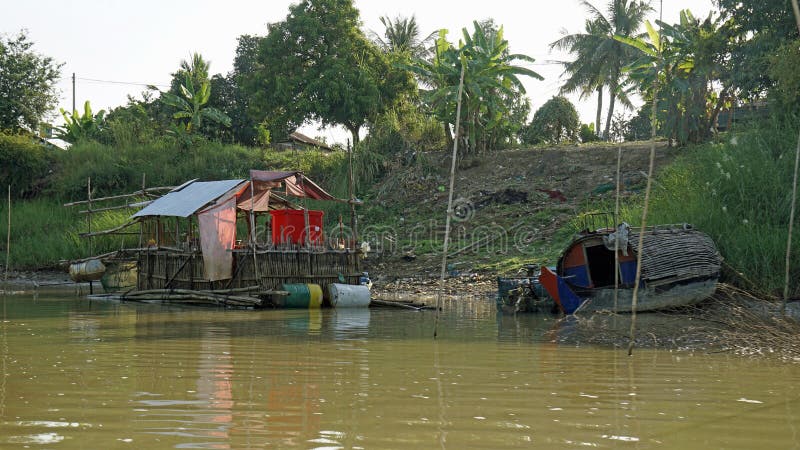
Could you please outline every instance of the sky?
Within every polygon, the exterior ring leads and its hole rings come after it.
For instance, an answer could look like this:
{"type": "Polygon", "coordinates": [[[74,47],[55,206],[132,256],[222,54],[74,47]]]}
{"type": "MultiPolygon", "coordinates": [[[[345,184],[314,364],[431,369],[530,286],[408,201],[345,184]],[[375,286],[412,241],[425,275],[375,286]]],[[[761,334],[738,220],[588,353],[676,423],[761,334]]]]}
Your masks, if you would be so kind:
{"type": "MultiPolygon", "coordinates": [[[[126,103],[128,95],[137,96],[150,84],[166,89],[181,60],[188,59],[193,52],[200,52],[211,64],[211,74],[231,71],[238,36],[245,34],[265,35],[267,24],[285,20],[290,5],[298,2],[286,0],[82,0],[3,0],[0,33],[14,35],[25,28],[36,51],[63,63],[61,80],[57,85],[61,93],[59,107],[72,110],[72,73],[76,75],[76,106],[80,109],[87,99],[95,111],[112,108],[126,103]]],[[[389,2],[384,0],[353,0],[360,11],[364,30],[382,34],[381,16],[415,16],[424,35],[441,28],[449,30],[449,40],[456,43],[464,27],[471,29],[473,21],[490,18],[503,27],[511,52],[527,54],[537,61],[523,64],[544,76],[544,80],[523,79],[533,112],[559,91],[562,68],[556,61],[570,60],[568,55],[549,51],[549,44],[564,34],[582,32],[587,13],[578,0],[541,1],[483,0],[406,0],[389,2]]],[[[665,22],[676,23],[681,9],[690,9],[697,17],[705,17],[713,7],[711,0],[663,0],[663,17],[665,22]]],[[[313,124],[300,129],[308,135],[325,137],[329,143],[344,143],[349,135],[344,129],[331,128],[319,130],[313,124]]],[[[593,123],[596,111],[596,97],[581,99],[574,95],[568,97],[576,106],[583,122],[593,123]]],[[[589,0],[603,11],[608,0],[589,0]]],[[[60,126],[62,121],[54,113],[50,120],[60,126]]],[[[660,2],[654,0],[652,4],[658,11],[660,2]]],[[[656,10],[650,20],[659,18],[656,10]]]]}

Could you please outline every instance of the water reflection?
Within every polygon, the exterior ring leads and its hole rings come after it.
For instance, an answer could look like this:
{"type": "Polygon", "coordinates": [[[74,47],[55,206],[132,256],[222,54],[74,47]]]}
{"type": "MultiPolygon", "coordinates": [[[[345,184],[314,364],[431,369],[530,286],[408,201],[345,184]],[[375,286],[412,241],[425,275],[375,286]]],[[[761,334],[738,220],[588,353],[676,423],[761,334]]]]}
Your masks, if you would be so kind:
{"type": "Polygon", "coordinates": [[[558,337],[570,332],[570,322],[558,322],[550,316],[498,316],[490,303],[447,302],[441,317],[439,338],[432,339],[433,313],[395,310],[245,311],[173,308],[160,305],[113,304],[46,296],[34,302],[16,295],[9,303],[0,343],[4,376],[0,382],[0,447],[30,445],[64,448],[400,448],[505,448],[539,446],[738,448],[797,446],[798,367],[762,360],[743,360],[727,355],[639,350],[633,358],[612,349],[558,345],[558,337]]]}

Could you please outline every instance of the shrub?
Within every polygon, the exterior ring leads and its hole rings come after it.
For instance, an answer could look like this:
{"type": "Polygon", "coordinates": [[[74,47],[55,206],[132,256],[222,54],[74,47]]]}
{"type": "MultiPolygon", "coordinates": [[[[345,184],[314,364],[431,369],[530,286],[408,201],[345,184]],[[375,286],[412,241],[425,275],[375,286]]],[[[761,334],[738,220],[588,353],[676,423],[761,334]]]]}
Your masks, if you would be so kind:
{"type": "Polygon", "coordinates": [[[54,152],[60,152],[60,150],[50,150],[38,142],[33,136],[26,134],[9,134],[0,132],[0,184],[3,192],[7,186],[11,187],[12,195],[17,198],[26,198],[36,195],[41,189],[50,168],[54,152]]]}

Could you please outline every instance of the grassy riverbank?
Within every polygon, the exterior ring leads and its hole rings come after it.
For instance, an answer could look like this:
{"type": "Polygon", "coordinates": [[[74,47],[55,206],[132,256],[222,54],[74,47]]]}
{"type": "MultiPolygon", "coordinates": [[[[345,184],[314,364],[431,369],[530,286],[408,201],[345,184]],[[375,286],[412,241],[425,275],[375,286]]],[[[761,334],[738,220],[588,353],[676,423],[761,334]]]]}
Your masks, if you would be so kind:
{"type": "MultiPolygon", "coordinates": [[[[523,263],[553,264],[578,224],[582,212],[613,211],[613,179],[616,169],[616,145],[507,150],[489,156],[460,159],[456,181],[456,212],[450,249],[451,272],[489,274],[514,272],[523,263]]],[[[679,149],[657,143],[657,170],[648,223],[689,223],[713,236],[725,260],[727,281],[765,296],[776,294],[782,288],[795,136],[793,131],[773,123],[723,136],[715,143],[679,149]]],[[[11,267],[19,269],[54,267],[62,260],[89,256],[88,243],[77,235],[86,230],[85,218],[77,208],[62,208],[64,202],[86,199],[86,181],[91,176],[94,196],[132,192],[141,188],[143,173],[148,186],[174,186],[190,179],[246,178],[248,169],[301,169],[341,198],[347,195],[347,160],[345,153],[279,152],[201,141],[187,149],[163,142],[114,148],[90,142],[53,155],[52,173],[37,185],[40,192],[33,199],[15,200],[12,209],[11,267]]],[[[447,200],[449,153],[425,152],[387,155],[364,149],[355,153],[356,195],[366,201],[359,211],[360,233],[377,250],[368,267],[381,279],[438,277],[447,200]]],[[[648,143],[624,143],[622,170],[625,186],[621,219],[633,225],[639,224],[649,148],[648,143]]],[[[96,216],[92,229],[104,229],[125,222],[128,212],[96,216]]],[[[120,237],[94,240],[93,254],[121,248],[120,237]]],[[[349,215],[346,205],[325,206],[329,226],[349,215]]],[[[795,251],[792,280],[800,279],[800,251],[795,251]]],[[[5,238],[7,205],[2,202],[0,232],[5,238]]],[[[797,296],[800,283],[794,282],[792,292],[797,296]]]]}
{"type": "MultiPolygon", "coordinates": [[[[784,282],[784,265],[788,228],[796,137],[790,130],[773,124],[766,124],[743,132],[726,136],[718,142],[688,148],[668,167],[660,173],[654,184],[648,220],[649,224],[689,222],[713,238],[725,260],[729,281],[749,290],[753,290],[762,295],[780,295],[784,282]]],[[[642,197],[638,196],[624,203],[622,219],[633,225],[639,224],[641,219],[642,197]]],[[[791,291],[796,297],[800,292],[800,251],[795,248],[790,278],[792,282],[791,291]]],[[[800,232],[795,228],[794,247],[800,246],[800,232]]]]}

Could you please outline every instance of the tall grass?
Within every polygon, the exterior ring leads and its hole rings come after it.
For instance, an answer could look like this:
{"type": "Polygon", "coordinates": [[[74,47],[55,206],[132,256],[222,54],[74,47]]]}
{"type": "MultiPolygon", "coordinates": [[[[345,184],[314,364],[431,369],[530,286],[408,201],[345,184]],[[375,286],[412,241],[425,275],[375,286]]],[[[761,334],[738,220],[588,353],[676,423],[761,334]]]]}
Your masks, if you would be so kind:
{"type": "MultiPolygon", "coordinates": [[[[735,280],[744,287],[776,295],[783,286],[783,274],[791,195],[792,166],[795,145],[793,132],[777,123],[766,123],[735,135],[727,136],[723,142],[687,148],[684,154],[658,176],[651,203],[651,223],[676,223],[687,222],[710,235],[715,241],[727,265],[740,273],[735,280]]],[[[634,203],[623,211],[622,219],[633,225],[638,224],[641,216],[641,204],[634,203]]],[[[792,280],[800,280],[800,252],[794,252],[792,280]]],[[[800,292],[800,281],[795,281],[791,291],[796,295],[800,292]]],[[[798,232],[793,242],[800,242],[798,232]]]]}

